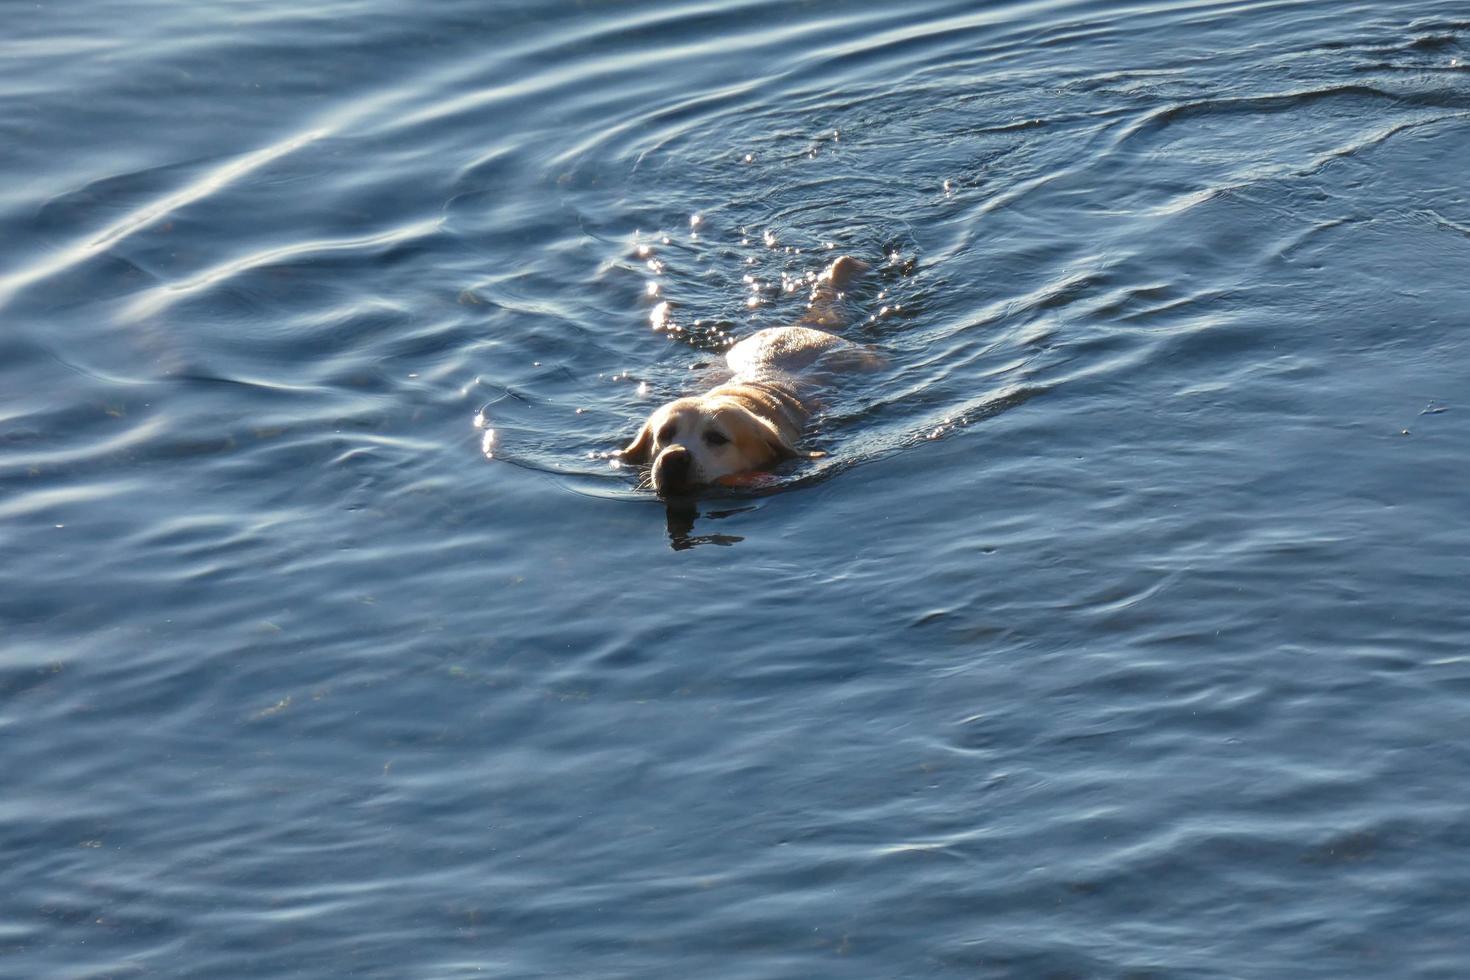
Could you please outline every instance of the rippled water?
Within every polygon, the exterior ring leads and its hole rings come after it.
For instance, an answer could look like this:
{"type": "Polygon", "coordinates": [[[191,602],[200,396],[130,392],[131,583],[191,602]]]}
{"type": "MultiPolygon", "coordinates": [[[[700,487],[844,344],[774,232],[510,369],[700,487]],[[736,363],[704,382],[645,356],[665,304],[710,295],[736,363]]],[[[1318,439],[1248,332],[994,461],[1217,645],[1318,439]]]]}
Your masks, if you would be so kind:
{"type": "Polygon", "coordinates": [[[1464,883],[1470,879],[1470,605],[1466,605],[1470,414],[1470,15],[1452,2],[916,3],[132,3],[15,6],[0,46],[0,598],[0,972],[7,976],[1458,977],[1470,972],[1464,883]],[[697,388],[729,339],[800,315],[803,278],[841,250],[879,267],[850,298],[848,336],[883,348],[891,365],[829,401],[809,439],[829,456],[782,471],[779,491],[665,507],[606,459],[658,400],[697,388]]]}

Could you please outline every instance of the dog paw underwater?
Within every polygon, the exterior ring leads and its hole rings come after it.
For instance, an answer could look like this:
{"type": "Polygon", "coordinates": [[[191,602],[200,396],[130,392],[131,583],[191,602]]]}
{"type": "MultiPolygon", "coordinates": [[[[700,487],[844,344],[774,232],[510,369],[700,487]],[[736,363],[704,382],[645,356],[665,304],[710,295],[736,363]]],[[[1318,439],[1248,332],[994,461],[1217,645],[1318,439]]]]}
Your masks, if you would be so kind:
{"type": "Polygon", "coordinates": [[[869,269],[866,264],[847,255],[837,258],[819,277],[806,315],[795,325],[764,329],[736,343],[725,356],[732,378],[703,393],[679,398],[654,410],[628,445],[615,455],[623,462],[638,467],[643,478],[639,483],[664,497],[691,495],[712,486],[736,489],[760,489],[780,482],[770,471],[787,460],[818,458],[824,454],[800,449],[806,425],[817,406],[817,400],[837,374],[879,369],[885,360],[870,348],[849,341],[826,329],[841,327],[840,303],[848,286],[869,269]]]}

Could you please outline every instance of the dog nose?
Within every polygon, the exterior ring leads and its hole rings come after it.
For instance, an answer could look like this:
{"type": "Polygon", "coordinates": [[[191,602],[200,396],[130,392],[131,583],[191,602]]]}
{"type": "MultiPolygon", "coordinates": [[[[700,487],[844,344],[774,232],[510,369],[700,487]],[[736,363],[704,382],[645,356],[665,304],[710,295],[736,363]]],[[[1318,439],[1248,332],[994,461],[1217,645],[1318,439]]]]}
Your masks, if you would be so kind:
{"type": "Polygon", "coordinates": [[[692,467],[692,458],[688,450],[681,446],[674,446],[667,449],[657,457],[653,469],[653,481],[656,489],[661,490],[671,489],[676,490],[688,485],[692,467]]]}

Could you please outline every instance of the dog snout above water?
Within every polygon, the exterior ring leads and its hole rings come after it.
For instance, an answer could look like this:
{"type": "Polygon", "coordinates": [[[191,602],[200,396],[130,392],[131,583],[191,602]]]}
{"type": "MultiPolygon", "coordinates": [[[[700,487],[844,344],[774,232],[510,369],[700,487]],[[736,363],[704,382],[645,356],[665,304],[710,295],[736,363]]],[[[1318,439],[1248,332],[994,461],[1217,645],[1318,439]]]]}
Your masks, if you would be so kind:
{"type": "Polygon", "coordinates": [[[654,461],[651,475],[653,488],[660,494],[685,492],[692,487],[693,459],[688,449],[680,445],[674,445],[663,450],[654,461]]]}

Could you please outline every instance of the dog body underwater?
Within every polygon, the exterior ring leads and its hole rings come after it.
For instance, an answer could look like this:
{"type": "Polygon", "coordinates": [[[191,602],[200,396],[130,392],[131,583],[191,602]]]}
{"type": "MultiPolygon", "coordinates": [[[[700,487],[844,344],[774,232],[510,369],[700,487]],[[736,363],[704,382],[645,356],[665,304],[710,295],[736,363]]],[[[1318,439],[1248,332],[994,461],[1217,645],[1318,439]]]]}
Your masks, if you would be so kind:
{"type": "Polygon", "coordinates": [[[822,453],[801,453],[796,447],[813,407],[811,397],[825,375],[838,371],[871,369],[883,363],[878,354],[818,327],[837,325],[841,290],[868,266],[846,255],[835,260],[818,278],[811,305],[801,324],[762,330],[736,344],[725,356],[733,378],[701,395],[681,398],[657,408],[618,457],[631,464],[648,467],[651,487],[660,495],[684,494],[709,483],[737,483],[739,477],[765,470],[789,458],[815,458],[822,453]]]}

